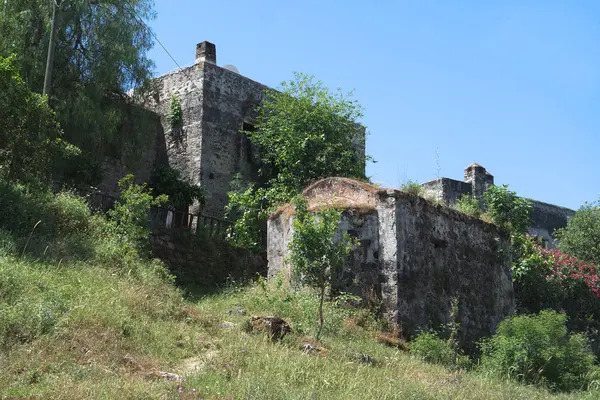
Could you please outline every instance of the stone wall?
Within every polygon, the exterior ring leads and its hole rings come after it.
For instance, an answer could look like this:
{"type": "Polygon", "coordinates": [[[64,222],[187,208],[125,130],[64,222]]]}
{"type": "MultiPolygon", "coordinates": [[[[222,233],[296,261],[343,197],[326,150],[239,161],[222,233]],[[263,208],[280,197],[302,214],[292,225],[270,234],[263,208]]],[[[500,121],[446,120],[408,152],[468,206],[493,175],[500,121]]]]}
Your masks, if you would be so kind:
{"type": "Polygon", "coordinates": [[[203,90],[203,111],[202,134],[201,178],[206,190],[206,212],[212,215],[221,215],[225,206],[228,202],[227,193],[230,189],[230,184],[235,174],[240,173],[246,179],[253,182],[256,178],[256,149],[252,149],[248,138],[241,133],[244,123],[252,124],[254,117],[254,110],[261,100],[263,92],[267,87],[241,75],[210,63],[204,63],[203,90]]]}
{"type": "MultiPolygon", "coordinates": [[[[484,168],[474,163],[469,166],[465,169],[465,182],[447,178],[442,178],[423,183],[422,186],[427,194],[442,201],[446,205],[450,206],[456,203],[459,198],[464,194],[470,194],[479,198],[482,206],[483,205],[481,199],[484,191],[493,185],[494,179],[484,168]]],[[[546,247],[551,248],[556,247],[556,242],[553,238],[553,234],[556,229],[566,227],[568,219],[574,215],[575,211],[567,208],[529,199],[533,207],[529,229],[529,233],[540,236],[543,240],[546,247]]]]}
{"type": "MultiPolygon", "coordinates": [[[[381,300],[384,314],[390,321],[399,325],[405,335],[409,337],[421,329],[436,328],[450,320],[450,305],[453,297],[459,300],[458,320],[461,324],[460,339],[465,344],[493,332],[499,322],[513,311],[514,299],[510,267],[509,239],[494,226],[404,192],[380,189],[347,179],[329,178],[316,183],[305,190],[304,194],[313,210],[328,204],[345,208],[339,229],[361,240],[361,246],[354,251],[334,285],[337,289],[350,292],[369,300],[374,296],[381,300]],[[343,199],[349,200],[344,207],[343,199]]],[[[270,218],[268,225],[268,271],[270,276],[282,272],[290,276],[289,266],[284,262],[288,252],[287,247],[292,236],[293,209],[284,207],[270,218]]]]}
{"type": "Polygon", "coordinates": [[[167,159],[163,130],[158,115],[148,112],[145,116],[152,122],[148,131],[148,135],[151,139],[142,150],[141,148],[140,159],[134,162],[122,158],[104,157],[101,164],[102,180],[96,187],[103,193],[111,196],[118,197],[120,193],[118,183],[120,179],[129,174],[134,174],[136,183],[143,183],[149,181],[155,165],[167,165],[167,159]]]}
{"type": "Polygon", "coordinates": [[[575,211],[570,209],[538,201],[531,200],[533,208],[531,215],[531,226],[529,230],[529,234],[534,234],[542,238],[546,247],[551,248],[556,247],[556,242],[553,237],[554,231],[560,228],[566,227],[569,218],[575,215],[575,211]]]}
{"type": "Polygon", "coordinates": [[[451,204],[455,204],[460,197],[465,194],[469,195],[472,194],[472,185],[469,183],[447,178],[441,178],[424,183],[421,185],[427,193],[449,205],[451,204]]]}
{"type": "Polygon", "coordinates": [[[264,254],[252,254],[241,249],[232,247],[219,237],[212,237],[200,232],[192,233],[184,230],[170,229],[154,229],[151,239],[153,255],[165,262],[169,269],[176,277],[179,284],[190,287],[219,287],[231,280],[238,282],[248,279],[255,278],[257,273],[266,275],[266,260],[264,254]]]}

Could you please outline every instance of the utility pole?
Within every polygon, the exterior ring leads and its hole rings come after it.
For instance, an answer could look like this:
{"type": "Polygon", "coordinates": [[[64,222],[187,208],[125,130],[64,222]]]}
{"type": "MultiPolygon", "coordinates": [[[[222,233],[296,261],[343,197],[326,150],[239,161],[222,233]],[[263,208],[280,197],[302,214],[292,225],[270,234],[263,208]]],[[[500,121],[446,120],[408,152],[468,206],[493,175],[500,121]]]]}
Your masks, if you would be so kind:
{"type": "Polygon", "coordinates": [[[57,21],[60,10],[59,9],[62,0],[53,0],[53,10],[51,27],[51,31],[48,50],[47,61],[45,73],[44,83],[43,90],[43,95],[48,95],[50,91],[52,78],[52,74],[54,54],[57,30],[58,25],[57,21]]]}

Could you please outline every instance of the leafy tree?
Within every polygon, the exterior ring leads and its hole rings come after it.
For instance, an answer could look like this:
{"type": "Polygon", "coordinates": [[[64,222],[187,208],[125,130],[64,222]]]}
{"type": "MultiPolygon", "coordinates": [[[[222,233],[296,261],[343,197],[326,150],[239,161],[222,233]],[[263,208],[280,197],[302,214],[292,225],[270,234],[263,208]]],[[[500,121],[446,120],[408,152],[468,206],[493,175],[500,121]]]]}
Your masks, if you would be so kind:
{"type": "Polygon", "coordinates": [[[53,166],[62,159],[77,154],[78,149],[62,140],[62,132],[55,114],[48,105],[45,97],[32,92],[20,77],[13,56],[6,58],[0,57],[0,113],[0,167],[0,177],[9,180],[34,180],[41,181],[46,180],[53,166]]]}
{"type": "Polygon", "coordinates": [[[508,190],[508,184],[501,186],[492,186],[484,192],[484,204],[488,214],[492,218],[493,222],[513,235],[523,235],[527,232],[530,221],[530,214],[532,207],[531,202],[523,198],[517,196],[515,192],[508,190]]]}
{"type": "Polygon", "coordinates": [[[600,264],[600,201],[585,203],[568,222],[566,228],[558,230],[555,235],[559,241],[559,248],[565,252],[589,262],[600,264]]]}
{"type": "Polygon", "coordinates": [[[365,160],[371,159],[363,154],[364,135],[356,121],[363,115],[358,102],[350,99],[351,94],[344,94],[339,90],[333,93],[312,77],[297,73],[294,80],[282,83],[281,91],[266,90],[261,105],[257,108],[256,131],[246,132],[251,142],[259,149],[261,165],[259,183],[250,185],[234,182],[226,213],[237,218],[235,226],[235,243],[248,248],[257,248],[260,224],[277,205],[288,202],[310,183],[316,180],[331,176],[340,176],[364,179],[365,160]]]}
{"type": "MultiPolygon", "coordinates": [[[[131,99],[124,93],[131,88],[141,86],[151,75],[152,63],[146,55],[153,43],[151,33],[143,21],[153,18],[153,0],[130,0],[126,1],[108,0],[97,1],[81,0],[61,1],[59,17],[50,102],[64,131],[65,139],[81,148],[85,158],[76,164],[78,168],[92,164],[89,160],[98,160],[105,155],[121,156],[131,160],[138,159],[141,146],[150,139],[147,134],[147,122],[131,109],[131,99]],[[138,129],[131,129],[131,124],[135,124],[138,129]]],[[[11,0],[0,3],[0,55],[17,54],[15,62],[27,86],[34,91],[42,91],[48,45],[53,0],[11,0]]]]}
{"type": "Polygon", "coordinates": [[[289,247],[290,253],[289,259],[294,275],[303,283],[315,288],[319,291],[319,325],[316,339],[319,340],[324,323],[323,306],[326,288],[332,284],[332,279],[342,267],[355,243],[348,234],[344,232],[341,236],[337,235],[342,214],[340,210],[329,208],[316,213],[308,212],[306,201],[301,198],[294,200],[295,206],[295,214],[293,223],[294,231],[289,247]]]}
{"type": "Polygon", "coordinates": [[[168,204],[176,210],[184,210],[196,200],[203,206],[205,200],[204,189],[200,186],[192,184],[181,176],[180,172],[170,167],[157,166],[152,172],[150,183],[154,196],[164,194],[168,196],[168,204]]]}

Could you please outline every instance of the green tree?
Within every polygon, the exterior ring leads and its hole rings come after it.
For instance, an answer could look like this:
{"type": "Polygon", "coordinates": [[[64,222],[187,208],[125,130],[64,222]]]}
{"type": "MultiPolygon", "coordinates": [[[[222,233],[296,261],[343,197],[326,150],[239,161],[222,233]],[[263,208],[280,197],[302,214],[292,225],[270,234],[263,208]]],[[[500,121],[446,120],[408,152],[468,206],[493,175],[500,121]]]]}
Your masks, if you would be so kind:
{"type": "Polygon", "coordinates": [[[153,169],[150,181],[150,185],[155,196],[163,194],[168,195],[168,205],[177,210],[187,211],[187,208],[196,200],[201,206],[204,204],[205,198],[203,187],[190,183],[189,180],[181,176],[180,172],[170,167],[158,166],[153,169]]]}
{"type": "MultiPolygon", "coordinates": [[[[105,155],[121,156],[136,161],[143,143],[147,143],[147,122],[132,110],[132,100],[124,93],[129,89],[143,85],[151,75],[152,63],[147,57],[147,52],[152,46],[152,36],[144,21],[153,18],[153,0],[130,0],[126,1],[110,0],[95,1],[83,0],[64,0],[60,7],[50,103],[56,112],[67,141],[80,147],[87,160],[98,161],[105,155]],[[137,129],[131,129],[132,123],[137,129]]],[[[15,61],[24,81],[31,90],[41,92],[43,84],[50,28],[53,1],[43,0],[13,0],[1,2],[0,8],[0,55],[17,54],[15,61]]],[[[81,169],[80,161],[76,166],[81,169]]]]}
{"type": "Polygon", "coordinates": [[[0,111],[0,165],[0,177],[9,180],[29,180],[46,181],[52,169],[60,160],[77,154],[78,149],[62,140],[62,132],[55,114],[46,103],[46,98],[31,91],[20,77],[14,61],[14,56],[7,58],[0,56],[0,111]]]}
{"type": "Polygon", "coordinates": [[[530,214],[532,207],[531,202],[526,199],[517,196],[516,192],[508,190],[508,184],[501,186],[492,186],[484,192],[484,204],[488,214],[492,218],[493,222],[513,235],[524,235],[528,230],[530,222],[530,214]]]}
{"type": "Polygon", "coordinates": [[[572,218],[569,219],[566,228],[558,230],[555,235],[559,242],[559,248],[564,252],[582,259],[586,261],[600,264],[600,201],[595,202],[586,203],[580,207],[572,218]]]}
{"type": "Polygon", "coordinates": [[[350,237],[347,232],[338,235],[339,226],[342,215],[341,211],[333,208],[329,208],[313,213],[308,211],[306,201],[301,197],[294,199],[295,211],[293,223],[294,232],[289,245],[290,254],[288,259],[295,277],[301,282],[319,290],[319,325],[316,339],[319,340],[324,323],[323,306],[326,289],[331,286],[332,280],[341,269],[347,257],[356,243],[350,237]]]}
{"type": "Polygon", "coordinates": [[[237,244],[249,248],[258,248],[259,228],[270,212],[279,205],[289,201],[312,181],[331,176],[340,176],[364,179],[365,161],[371,158],[364,155],[364,134],[357,122],[362,116],[362,110],[357,101],[350,98],[352,94],[345,94],[340,90],[332,92],[312,77],[297,73],[294,80],[283,82],[280,91],[266,90],[261,105],[257,108],[256,131],[246,132],[251,142],[259,149],[261,163],[259,184],[234,183],[226,213],[237,219],[235,226],[235,240],[237,244]]]}

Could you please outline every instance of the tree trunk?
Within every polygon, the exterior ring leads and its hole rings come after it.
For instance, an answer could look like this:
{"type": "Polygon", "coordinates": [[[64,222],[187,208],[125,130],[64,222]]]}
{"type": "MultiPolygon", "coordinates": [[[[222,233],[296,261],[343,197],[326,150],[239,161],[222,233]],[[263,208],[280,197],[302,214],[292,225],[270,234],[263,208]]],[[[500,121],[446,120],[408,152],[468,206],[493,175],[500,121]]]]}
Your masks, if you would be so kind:
{"type": "Polygon", "coordinates": [[[320,294],[319,313],[319,326],[316,338],[317,341],[319,341],[322,330],[324,323],[323,311],[323,307],[325,292],[325,285],[322,285],[320,294]]]}

